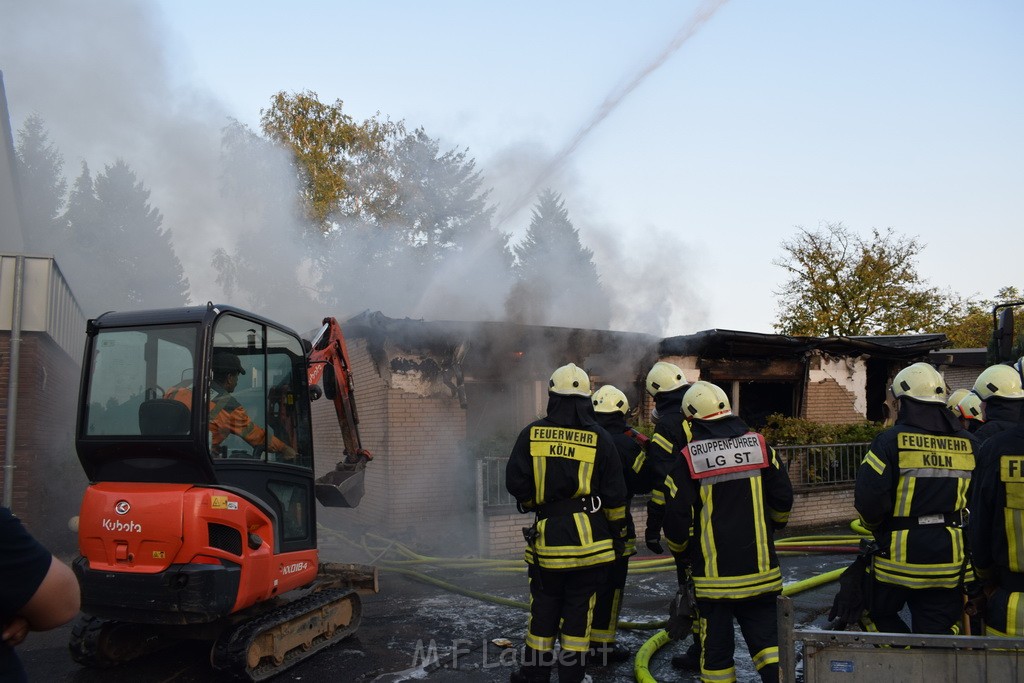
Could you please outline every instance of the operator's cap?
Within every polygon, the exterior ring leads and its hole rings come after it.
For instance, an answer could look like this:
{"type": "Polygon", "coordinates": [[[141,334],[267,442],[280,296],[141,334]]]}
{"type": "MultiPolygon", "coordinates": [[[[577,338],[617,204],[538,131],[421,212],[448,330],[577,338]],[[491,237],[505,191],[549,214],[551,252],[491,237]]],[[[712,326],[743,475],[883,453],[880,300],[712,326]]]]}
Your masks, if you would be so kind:
{"type": "Polygon", "coordinates": [[[215,351],[213,357],[212,365],[214,372],[246,374],[237,355],[228,351],[215,351]]]}

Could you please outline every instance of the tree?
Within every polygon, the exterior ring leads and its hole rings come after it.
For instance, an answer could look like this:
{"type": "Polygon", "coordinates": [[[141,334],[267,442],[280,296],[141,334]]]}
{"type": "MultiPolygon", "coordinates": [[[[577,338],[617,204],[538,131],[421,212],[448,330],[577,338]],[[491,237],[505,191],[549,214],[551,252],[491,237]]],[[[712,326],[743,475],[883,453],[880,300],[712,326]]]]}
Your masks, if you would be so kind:
{"type": "Polygon", "coordinates": [[[531,324],[607,329],[610,319],[610,304],[603,290],[591,250],[582,245],[578,232],[570,220],[562,198],[550,188],[541,193],[532,215],[531,223],[522,242],[515,247],[517,282],[506,304],[507,311],[516,321],[531,324]]]}
{"type": "MultiPolygon", "coordinates": [[[[993,309],[997,304],[1010,303],[1024,299],[1017,287],[1009,286],[999,289],[994,299],[972,300],[966,302],[960,315],[938,329],[949,337],[951,348],[986,348],[991,341],[993,330],[993,309]]],[[[1015,310],[1015,338],[1024,334],[1024,321],[1021,317],[1022,309],[1018,306],[1015,310]]]]}
{"type": "MultiPolygon", "coordinates": [[[[481,177],[466,150],[441,152],[439,141],[430,138],[421,128],[387,145],[387,156],[374,160],[376,176],[390,178],[389,188],[378,193],[362,215],[343,220],[327,239],[330,248],[321,264],[321,288],[334,304],[351,306],[353,299],[405,315],[486,317],[500,315],[500,303],[509,287],[512,254],[508,247],[508,236],[491,227],[494,209],[486,204],[490,191],[483,190],[481,177]],[[388,201],[379,201],[389,192],[388,201]]],[[[361,181],[352,187],[362,188],[361,181]]],[[[364,180],[369,176],[357,173],[364,180]]]]}
{"type": "Polygon", "coordinates": [[[301,189],[302,204],[309,219],[323,231],[330,230],[332,214],[358,215],[364,208],[366,197],[360,198],[348,191],[351,177],[361,166],[355,162],[363,160],[362,171],[369,173],[374,165],[370,162],[380,156],[380,150],[387,140],[401,131],[401,125],[375,119],[370,119],[360,124],[343,111],[343,101],[337,100],[332,104],[321,103],[314,91],[289,94],[280,92],[273,96],[270,108],[261,111],[261,126],[264,134],[274,142],[285,145],[293,154],[296,175],[301,189]]]}
{"type": "Polygon", "coordinates": [[[21,201],[20,206],[27,250],[44,253],[55,253],[61,250],[66,232],[61,216],[67,193],[67,182],[63,174],[63,158],[58,149],[51,143],[42,118],[33,113],[18,133],[16,159],[21,201]]]}
{"type": "Polygon", "coordinates": [[[238,304],[267,314],[287,324],[300,325],[322,316],[322,308],[315,304],[315,294],[301,284],[300,273],[314,252],[313,245],[324,241],[324,235],[306,218],[298,196],[290,190],[294,185],[292,152],[257,134],[239,121],[231,121],[222,132],[222,164],[224,168],[220,188],[226,211],[241,228],[231,231],[238,236],[229,249],[217,248],[210,262],[218,273],[217,281],[238,304]]]}
{"type": "Polygon", "coordinates": [[[800,227],[796,238],[781,243],[789,258],[772,261],[792,276],[776,294],[780,299],[779,319],[773,326],[781,334],[812,336],[896,335],[937,330],[964,306],[959,296],[927,285],[917,273],[915,261],[924,247],[917,239],[900,236],[890,227],[883,233],[873,228],[870,240],[849,231],[842,223],[828,224],[813,232],[800,227]]]}
{"type": "Polygon", "coordinates": [[[170,233],[161,227],[163,219],[159,211],[148,204],[150,193],[125,161],[118,160],[93,179],[86,163],[75,182],[64,218],[70,231],[63,259],[66,263],[65,272],[79,302],[88,316],[107,310],[180,306],[188,301],[189,284],[171,243],[170,233]]]}

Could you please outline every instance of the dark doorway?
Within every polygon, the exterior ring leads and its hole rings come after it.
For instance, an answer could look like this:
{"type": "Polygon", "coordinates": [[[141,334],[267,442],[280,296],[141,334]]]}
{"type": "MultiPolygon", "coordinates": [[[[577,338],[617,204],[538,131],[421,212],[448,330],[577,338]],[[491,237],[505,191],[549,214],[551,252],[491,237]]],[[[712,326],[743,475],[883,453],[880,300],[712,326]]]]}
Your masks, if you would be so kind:
{"type": "Polygon", "coordinates": [[[793,417],[795,407],[794,396],[795,384],[788,382],[764,382],[744,381],[740,383],[739,415],[751,428],[756,430],[762,428],[766,423],[768,416],[775,413],[788,417],[793,417]]]}

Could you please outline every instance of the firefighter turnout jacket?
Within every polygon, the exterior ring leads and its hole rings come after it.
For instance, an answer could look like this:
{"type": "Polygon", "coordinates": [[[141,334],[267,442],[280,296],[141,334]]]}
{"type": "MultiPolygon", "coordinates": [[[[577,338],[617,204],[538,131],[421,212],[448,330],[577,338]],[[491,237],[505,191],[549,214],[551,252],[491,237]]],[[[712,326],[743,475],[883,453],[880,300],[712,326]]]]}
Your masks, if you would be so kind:
{"type": "Polygon", "coordinates": [[[716,421],[692,421],[692,435],[666,482],[667,493],[664,531],[670,549],[677,558],[692,562],[691,570],[697,599],[745,599],[782,591],[782,577],[773,538],[773,533],[787,524],[793,501],[793,489],[784,465],[771,447],[738,416],[727,416],[716,421]]]}
{"type": "Polygon", "coordinates": [[[976,441],[970,433],[946,422],[935,407],[910,404],[904,399],[897,425],[877,434],[857,471],[855,489],[855,506],[865,527],[873,532],[879,549],[873,558],[873,572],[876,581],[912,589],[950,589],[960,587],[967,564],[962,515],[967,505],[972,472],[975,468],[976,441]],[[935,420],[925,414],[931,407],[935,420]],[[905,419],[904,412],[912,416],[905,419]]]}
{"type": "Polygon", "coordinates": [[[1012,400],[992,395],[984,404],[984,414],[985,420],[974,433],[979,442],[983,443],[996,434],[1013,429],[1024,414],[1024,400],[1012,400]]]}
{"type": "Polygon", "coordinates": [[[977,576],[996,589],[987,600],[986,623],[989,635],[1024,636],[1024,423],[1020,423],[1012,429],[995,435],[981,446],[979,458],[986,463],[984,469],[978,472],[973,487],[969,533],[974,569],[977,576]]]}
{"type": "Polygon", "coordinates": [[[645,451],[634,461],[633,468],[637,476],[638,485],[651,493],[647,508],[645,539],[657,543],[660,539],[663,523],[666,497],[665,484],[666,478],[678,464],[682,449],[689,437],[689,427],[681,412],[681,403],[685,388],[659,394],[655,398],[657,416],[653,433],[645,451]]]}
{"type": "Polygon", "coordinates": [[[644,444],[649,443],[644,435],[638,432],[627,423],[624,415],[618,411],[610,413],[596,413],[597,423],[611,435],[618,454],[618,461],[623,472],[626,494],[624,509],[626,531],[624,555],[628,556],[636,553],[635,543],[636,535],[634,522],[630,513],[630,503],[633,496],[649,492],[650,487],[645,484],[634,468],[636,462],[644,456],[644,444]]]}
{"type": "Polygon", "coordinates": [[[594,422],[586,423],[552,414],[550,408],[548,416],[532,423],[521,431],[511,452],[506,468],[506,488],[516,499],[521,510],[536,513],[536,521],[529,534],[525,555],[526,562],[546,570],[571,570],[613,562],[616,556],[615,548],[624,540],[626,491],[620,459],[611,436],[594,422]]]}

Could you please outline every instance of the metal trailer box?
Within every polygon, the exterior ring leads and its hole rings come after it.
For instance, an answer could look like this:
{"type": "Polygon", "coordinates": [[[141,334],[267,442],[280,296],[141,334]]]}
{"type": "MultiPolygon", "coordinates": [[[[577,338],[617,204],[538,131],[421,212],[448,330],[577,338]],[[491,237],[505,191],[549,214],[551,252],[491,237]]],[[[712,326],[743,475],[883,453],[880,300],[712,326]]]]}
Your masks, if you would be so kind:
{"type": "Polygon", "coordinates": [[[1007,683],[1024,680],[1024,638],[882,633],[809,629],[795,629],[791,599],[780,596],[778,604],[778,620],[780,663],[780,680],[784,683],[795,683],[799,680],[809,683],[880,683],[884,681],[926,681],[930,683],[1007,683]],[[797,670],[797,651],[802,652],[802,673],[797,670]]]}

